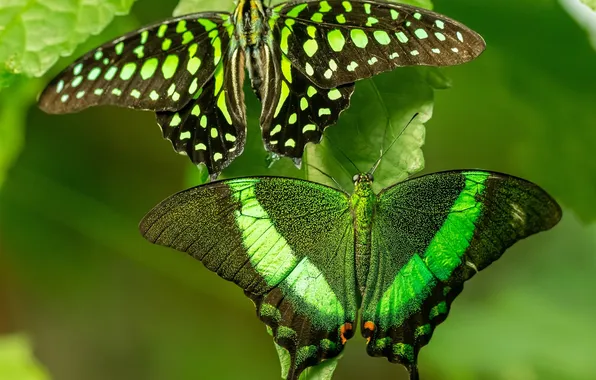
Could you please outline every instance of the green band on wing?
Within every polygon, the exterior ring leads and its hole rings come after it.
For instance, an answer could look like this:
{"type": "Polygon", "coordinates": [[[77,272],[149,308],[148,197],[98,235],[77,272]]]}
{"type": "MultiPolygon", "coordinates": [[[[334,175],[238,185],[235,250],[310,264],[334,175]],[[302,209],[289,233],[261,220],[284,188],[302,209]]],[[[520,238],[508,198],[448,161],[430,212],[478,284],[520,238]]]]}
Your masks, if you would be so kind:
{"type": "MultiPolygon", "coordinates": [[[[399,272],[391,286],[386,290],[377,307],[377,312],[380,317],[378,322],[383,330],[403,323],[414,311],[418,310],[420,306],[429,295],[435,284],[435,278],[419,255],[415,254],[399,272]]],[[[365,319],[369,317],[364,316],[365,319]]]]}
{"type": "Polygon", "coordinates": [[[465,252],[468,247],[476,229],[476,222],[481,213],[482,203],[476,200],[476,196],[481,194],[485,188],[484,184],[489,175],[488,173],[474,172],[462,173],[465,177],[465,186],[451,208],[449,214],[440,230],[436,234],[429,245],[424,255],[424,261],[436,277],[443,281],[447,281],[455,268],[461,264],[461,257],[465,252]]]}
{"type": "Polygon", "coordinates": [[[235,182],[231,180],[228,184],[232,191],[232,196],[241,204],[241,208],[235,212],[236,222],[242,234],[243,243],[252,266],[264,279],[271,286],[276,286],[296,267],[297,259],[284,237],[279,234],[266,212],[259,203],[255,195],[255,183],[247,184],[245,180],[235,182]]]}
{"type": "Polygon", "coordinates": [[[305,257],[298,264],[283,282],[282,287],[284,294],[293,299],[299,300],[315,310],[316,310],[319,317],[313,320],[313,324],[318,325],[325,325],[325,321],[337,321],[338,318],[342,318],[345,314],[343,307],[323,275],[320,270],[305,257]]]}

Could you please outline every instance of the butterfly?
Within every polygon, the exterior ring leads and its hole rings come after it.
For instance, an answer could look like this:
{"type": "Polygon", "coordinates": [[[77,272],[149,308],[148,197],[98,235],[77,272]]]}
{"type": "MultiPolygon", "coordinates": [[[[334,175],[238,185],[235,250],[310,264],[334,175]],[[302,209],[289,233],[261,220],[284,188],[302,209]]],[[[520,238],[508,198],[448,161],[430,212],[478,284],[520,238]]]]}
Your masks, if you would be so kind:
{"type": "Polygon", "coordinates": [[[50,114],[75,112],[91,106],[108,104],[155,111],[164,136],[171,141],[175,150],[186,155],[197,165],[204,164],[213,179],[244,150],[247,124],[243,88],[246,68],[253,89],[262,104],[260,122],[265,148],[276,156],[290,156],[299,167],[305,144],[319,142],[326,127],[336,123],[341,112],[349,107],[355,81],[403,66],[423,65],[446,66],[467,62],[478,56],[486,47],[482,37],[462,24],[437,13],[413,6],[365,0],[339,0],[290,2],[268,7],[259,0],[240,0],[232,13],[220,12],[196,13],[174,18],[139,29],[105,44],[79,58],[50,82],[40,96],[39,107],[50,114]]]}
{"type": "Polygon", "coordinates": [[[369,355],[386,357],[389,361],[402,364],[409,370],[411,380],[419,379],[417,360],[420,349],[429,342],[436,326],[446,319],[452,302],[462,290],[464,282],[499,258],[507,248],[519,240],[553,227],[560,221],[562,211],[556,201],[535,184],[506,174],[477,170],[456,170],[429,174],[407,180],[388,187],[376,194],[372,189],[373,177],[370,173],[355,175],[353,194],[310,181],[280,177],[249,177],[212,182],[180,192],[166,199],[147,214],[140,224],[140,232],[150,242],[186,252],[222,277],[240,286],[256,306],[258,316],[269,328],[277,345],[286,350],[291,359],[286,379],[297,380],[305,369],[339,355],[359,322],[369,355]]]}

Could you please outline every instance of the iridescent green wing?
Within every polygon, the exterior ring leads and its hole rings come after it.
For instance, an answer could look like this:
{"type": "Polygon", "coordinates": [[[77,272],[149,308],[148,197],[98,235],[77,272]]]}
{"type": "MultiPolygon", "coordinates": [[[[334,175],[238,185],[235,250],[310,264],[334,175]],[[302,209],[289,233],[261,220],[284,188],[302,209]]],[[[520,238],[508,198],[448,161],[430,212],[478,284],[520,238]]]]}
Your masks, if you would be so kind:
{"type": "Polygon", "coordinates": [[[261,177],[236,179],[210,183],[175,194],[154,208],[141,222],[140,229],[145,238],[154,243],[170,247],[189,254],[222,277],[239,285],[256,304],[258,317],[272,329],[275,342],[289,352],[292,360],[287,379],[297,379],[304,369],[339,354],[345,342],[352,334],[357,312],[354,271],[353,229],[347,194],[319,184],[294,179],[261,177]]]}
{"type": "Polygon", "coordinates": [[[266,149],[277,154],[290,157],[299,165],[306,144],[310,142],[317,143],[321,140],[323,132],[326,127],[335,123],[343,110],[349,107],[350,99],[354,89],[354,84],[347,84],[331,89],[322,89],[316,85],[306,76],[292,65],[287,57],[276,44],[271,43],[262,47],[261,60],[267,69],[263,84],[257,91],[258,95],[262,102],[261,125],[263,138],[266,149]]]}
{"type": "Polygon", "coordinates": [[[246,116],[243,90],[242,85],[244,77],[244,52],[232,43],[228,52],[224,52],[224,59],[218,63],[214,74],[195,94],[190,102],[178,111],[169,111],[157,112],[157,120],[162,130],[164,137],[171,141],[174,148],[179,153],[188,155],[193,163],[206,165],[212,181],[236,157],[242,153],[246,138],[246,116]]]}
{"type": "Polygon", "coordinates": [[[367,352],[373,356],[385,356],[391,361],[407,366],[413,379],[417,379],[417,356],[420,348],[428,343],[435,327],[446,318],[452,301],[461,292],[464,282],[499,258],[506,249],[519,240],[552,227],[560,220],[561,211],[558,205],[544,190],[527,181],[502,174],[480,171],[451,171],[423,176],[394,185],[380,193],[372,234],[373,247],[369,273],[377,274],[368,277],[363,298],[361,327],[363,335],[368,339],[367,352]]]}
{"type": "Polygon", "coordinates": [[[408,5],[374,1],[327,0],[327,1],[293,2],[279,5],[271,9],[271,19],[277,19],[272,29],[276,40],[295,68],[299,70],[320,87],[331,88],[371,76],[401,66],[421,65],[440,66],[456,65],[472,60],[484,50],[485,44],[481,36],[460,23],[434,12],[408,5]]]}
{"type": "Polygon", "coordinates": [[[78,111],[91,106],[109,104],[140,109],[171,111],[179,110],[190,101],[213,74],[228,44],[229,34],[224,24],[230,18],[228,13],[199,13],[171,19],[140,29],[101,46],[89,52],[68,67],[49,83],[41,95],[39,101],[40,108],[49,113],[66,113],[78,111]]]}

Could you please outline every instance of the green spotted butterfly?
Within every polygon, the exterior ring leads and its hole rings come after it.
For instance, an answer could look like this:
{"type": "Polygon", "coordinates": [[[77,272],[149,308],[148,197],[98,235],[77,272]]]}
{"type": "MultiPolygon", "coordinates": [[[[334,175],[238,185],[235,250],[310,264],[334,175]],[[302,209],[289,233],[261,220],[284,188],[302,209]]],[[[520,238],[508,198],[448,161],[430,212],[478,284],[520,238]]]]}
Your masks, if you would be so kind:
{"type": "Polygon", "coordinates": [[[40,108],[49,113],[64,113],[78,111],[90,106],[106,104],[157,111],[157,119],[165,137],[171,141],[175,150],[189,156],[193,163],[206,165],[212,179],[243,151],[246,137],[246,118],[243,85],[246,67],[254,91],[262,103],[260,122],[265,148],[276,155],[291,157],[299,167],[305,144],[319,142],[326,127],[336,122],[341,112],[348,108],[355,81],[402,66],[420,65],[443,66],[460,64],[472,60],[484,50],[485,44],[481,36],[459,23],[440,14],[413,6],[365,0],[335,0],[282,3],[269,8],[263,5],[261,0],[239,0],[233,13],[219,12],[198,13],[170,19],[158,24],[145,27],[103,45],[81,57],[50,82],[39,99],[40,108]]]}
{"type": "Polygon", "coordinates": [[[286,379],[296,380],[305,369],[340,354],[358,322],[367,343],[367,352],[372,356],[383,356],[408,368],[412,380],[418,379],[417,358],[420,349],[428,343],[436,326],[446,319],[451,303],[462,290],[464,282],[499,258],[506,249],[519,240],[552,227],[561,219],[561,208],[541,187],[522,179],[499,173],[472,170],[428,174],[398,183],[375,194],[372,189],[372,174],[355,175],[355,189],[352,195],[314,182],[280,177],[254,177],[225,180],[192,188],[171,196],[148,213],[140,224],[141,233],[151,242],[186,252],[225,279],[237,283],[256,304],[258,317],[271,329],[276,343],[288,352],[291,361],[286,379]]]}

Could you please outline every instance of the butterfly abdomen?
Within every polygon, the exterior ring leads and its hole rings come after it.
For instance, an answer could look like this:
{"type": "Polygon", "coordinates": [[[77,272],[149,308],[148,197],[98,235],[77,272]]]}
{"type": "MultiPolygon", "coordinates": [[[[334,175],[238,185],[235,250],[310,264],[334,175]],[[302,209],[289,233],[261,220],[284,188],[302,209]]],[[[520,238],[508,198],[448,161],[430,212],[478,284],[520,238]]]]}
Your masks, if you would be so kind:
{"type": "Polygon", "coordinates": [[[353,218],[354,228],[355,233],[354,237],[355,243],[355,264],[357,285],[361,292],[363,292],[370,265],[371,249],[371,233],[376,201],[376,196],[372,189],[372,182],[368,180],[365,176],[360,176],[361,180],[357,182],[353,195],[351,197],[351,210],[353,218]]]}

